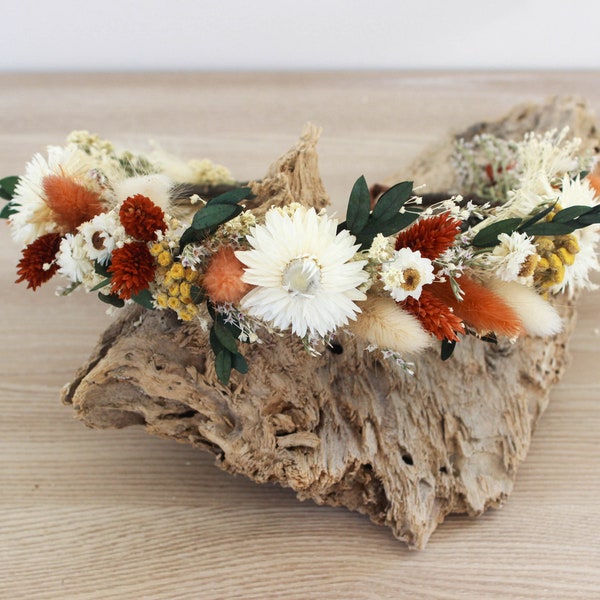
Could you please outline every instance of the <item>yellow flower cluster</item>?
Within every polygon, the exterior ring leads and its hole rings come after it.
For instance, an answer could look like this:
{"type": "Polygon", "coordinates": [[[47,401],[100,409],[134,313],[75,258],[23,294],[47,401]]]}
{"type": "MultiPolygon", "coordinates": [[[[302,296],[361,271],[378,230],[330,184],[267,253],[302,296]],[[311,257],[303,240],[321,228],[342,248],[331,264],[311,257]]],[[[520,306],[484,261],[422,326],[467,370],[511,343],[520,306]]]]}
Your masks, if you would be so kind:
{"type": "Polygon", "coordinates": [[[157,269],[159,290],[155,295],[156,304],[160,308],[169,308],[175,311],[182,321],[191,321],[199,312],[198,306],[192,300],[192,285],[198,281],[199,273],[188,267],[184,268],[182,264],[174,261],[167,243],[163,241],[154,244],[150,250],[158,265],[157,269]]]}
{"type": "Polygon", "coordinates": [[[565,275],[565,266],[569,266],[574,263],[576,255],[580,250],[577,238],[572,234],[553,237],[547,237],[543,236],[537,237],[535,242],[539,258],[534,274],[534,281],[537,287],[542,290],[546,291],[553,286],[562,282],[565,275]]]}

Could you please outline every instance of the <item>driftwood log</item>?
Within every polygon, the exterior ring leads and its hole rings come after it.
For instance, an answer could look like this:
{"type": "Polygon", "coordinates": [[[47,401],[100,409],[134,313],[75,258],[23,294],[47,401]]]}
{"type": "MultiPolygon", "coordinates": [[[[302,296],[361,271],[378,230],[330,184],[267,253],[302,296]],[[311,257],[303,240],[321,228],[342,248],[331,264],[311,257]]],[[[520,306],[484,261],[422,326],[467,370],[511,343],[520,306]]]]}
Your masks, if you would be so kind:
{"type": "MultiPolygon", "coordinates": [[[[535,424],[546,407],[550,387],[559,380],[567,360],[566,344],[574,323],[574,306],[563,296],[556,301],[565,323],[564,332],[549,341],[526,337],[513,344],[501,342],[494,346],[469,337],[459,344],[451,360],[441,363],[436,348],[418,358],[414,377],[362,349],[349,335],[338,339],[343,352],[311,358],[292,337],[275,337],[245,350],[252,371],[245,377],[234,374],[228,388],[218,384],[206,332],[193,324],[179,322],[166,311],[149,312],[137,307],[127,307],[101,338],[91,357],[64,391],[63,399],[89,427],[118,428],[141,424],[151,433],[211,451],[219,468],[262,482],[273,482],[293,488],[300,498],[366,513],[375,523],[389,526],[395,536],[412,547],[422,548],[438,524],[450,513],[477,515],[504,502],[511,490],[517,469],[526,456],[535,424]]],[[[283,204],[293,200],[321,208],[329,202],[318,172],[316,145],[319,131],[309,126],[298,145],[273,165],[267,176],[253,186],[263,209],[271,203],[283,204]]],[[[520,137],[526,130],[545,130],[566,125],[589,145],[595,143],[595,123],[581,102],[555,99],[542,106],[521,106],[499,121],[476,125],[460,135],[464,138],[486,130],[502,136],[520,137]]],[[[453,139],[451,135],[442,144],[426,152],[396,179],[415,179],[416,184],[427,182],[429,191],[450,190],[456,185],[448,161],[453,139]]]]}

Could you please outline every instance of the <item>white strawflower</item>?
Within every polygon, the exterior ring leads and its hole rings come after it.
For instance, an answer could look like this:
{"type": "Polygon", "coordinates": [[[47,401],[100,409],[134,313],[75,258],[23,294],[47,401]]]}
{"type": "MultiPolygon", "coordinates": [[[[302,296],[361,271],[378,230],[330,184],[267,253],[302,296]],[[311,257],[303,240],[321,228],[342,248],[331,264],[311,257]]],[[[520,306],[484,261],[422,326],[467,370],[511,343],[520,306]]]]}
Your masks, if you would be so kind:
{"type": "MultiPolygon", "coordinates": [[[[575,256],[573,265],[565,265],[565,274],[562,282],[549,289],[553,294],[567,290],[572,294],[576,289],[596,289],[597,285],[591,282],[589,278],[590,271],[600,271],[600,263],[598,259],[597,248],[600,237],[600,224],[594,224],[575,230],[573,234],[579,246],[579,251],[575,256]]],[[[578,178],[572,180],[565,176],[562,183],[562,190],[558,201],[562,209],[577,205],[592,206],[597,204],[594,192],[586,179],[582,180],[578,178]]]]}
{"type": "Polygon", "coordinates": [[[125,231],[118,218],[114,210],[107,213],[101,213],[78,227],[79,231],[83,239],[83,247],[88,257],[92,260],[96,260],[103,265],[109,262],[112,252],[118,243],[125,241],[125,231]]]}
{"type": "Polygon", "coordinates": [[[411,296],[416,299],[420,297],[423,285],[432,283],[434,279],[433,264],[429,259],[421,257],[420,251],[413,251],[409,248],[402,248],[394,253],[392,259],[382,265],[381,279],[384,284],[384,289],[389,292],[393,299],[399,302],[411,296]]]}
{"type": "Polygon", "coordinates": [[[44,178],[49,175],[59,175],[69,177],[91,188],[97,188],[97,183],[91,175],[93,169],[95,165],[91,157],[74,145],[70,145],[65,147],[53,146],[48,147],[48,159],[37,153],[27,165],[24,176],[20,177],[13,200],[18,211],[10,217],[13,239],[23,244],[29,244],[42,235],[49,233],[56,232],[57,225],[54,221],[53,213],[45,201],[44,178]]]}
{"type": "Polygon", "coordinates": [[[94,272],[93,264],[88,257],[84,248],[84,240],[82,234],[73,235],[67,233],[60,243],[59,251],[57,255],[58,273],[66,277],[71,281],[75,283],[83,282],[89,276],[94,272]]]}
{"type": "Polygon", "coordinates": [[[367,297],[357,289],[369,276],[363,268],[367,261],[352,261],[356,252],[355,237],[345,230],[336,235],[337,221],[316,213],[314,209],[298,206],[292,215],[273,208],[266,213],[264,225],[253,226],[247,239],[253,249],[234,253],[247,268],[242,278],[244,282],[257,286],[241,300],[241,309],[251,316],[259,318],[282,330],[290,328],[298,336],[315,335],[324,336],[349,322],[361,309],[354,303],[367,297]]]}
{"type": "Polygon", "coordinates": [[[515,231],[509,235],[505,233],[499,234],[498,239],[500,243],[496,246],[493,251],[487,258],[486,262],[498,278],[504,281],[517,281],[521,283],[528,283],[528,278],[522,276],[525,263],[529,257],[536,254],[536,247],[533,243],[533,238],[531,238],[524,233],[520,233],[515,231]]]}

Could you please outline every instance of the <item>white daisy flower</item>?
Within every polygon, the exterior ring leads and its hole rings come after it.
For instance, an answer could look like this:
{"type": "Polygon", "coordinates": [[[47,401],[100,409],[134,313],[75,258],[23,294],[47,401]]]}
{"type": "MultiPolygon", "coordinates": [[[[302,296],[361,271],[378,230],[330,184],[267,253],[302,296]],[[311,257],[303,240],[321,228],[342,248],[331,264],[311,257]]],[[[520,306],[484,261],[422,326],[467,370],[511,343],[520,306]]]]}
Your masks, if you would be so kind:
{"type": "Polygon", "coordinates": [[[83,239],[83,247],[88,257],[92,260],[96,260],[103,265],[109,262],[112,252],[119,242],[125,241],[125,231],[113,210],[108,213],[102,213],[79,226],[79,231],[83,239]]]}
{"type": "Polygon", "coordinates": [[[336,235],[337,221],[300,206],[290,215],[274,208],[266,212],[264,224],[253,227],[247,239],[253,249],[234,253],[247,268],[242,280],[255,286],[241,301],[241,309],[251,316],[259,318],[282,330],[290,328],[298,336],[315,335],[324,336],[353,319],[360,310],[354,302],[365,300],[366,296],[357,289],[369,278],[364,268],[366,261],[352,261],[358,248],[353,237],[346,229],[336,235]]]}
{"type": "Polygon", "coordinates": [[[420,297],[423,286],[434,281],[433,264],[429,259],[422,257],[420,251],[413,251],[409,248],[402,248],[394,253],[393,258],[382,265],[381,279],[384,284],[384,289],[389,292],[393,299],[398,302],[402,301],[411,296],[416,299],[420,297]]]}
{"type": "Polygon", "coordinates": [[[498,278],[506,282],[515,281],[522,283],[528,283],[528,278],[521,275],[524,265],[529,257],[536,254],[536,247],[533,243],[532,239],[524,233],[520,233],[515,231],[509,235],[505,233],[499,234],[498,239],[500,243],[496,246],[491,254],[487,256],[486,262],[498,278]]]}
{"type": "MultiPolygon", "coordinates": [[[[596,289],[598,286],[590,281],[589,275],[591,271],[600,271],[600,265],[597,253],[597,248],[600,237],[600,225],[594,224],[584,228],[575,230],[573,234],[579,246],[579,251],[576,255],[572,265],[565,265],[565,274],[562,282],[549,289],[553,293],[558,293],[567,290],[572,294],[577,289],[596,289]]],[[[579,178],[572,180],[565,176],[562,183],[562,190],[558,201],[562,209],[577,205],[592,206],[597,204],[594,191],[589,185],[588,181],[579,178]]]]}
{"type": "Polygon", "coordinates": [[[86,279],[94,272],[93,264],[88,257],[84,248],[84,239],[81,234],[73,235],[67,233],[60,243],[59,251],[57,255],[58,273],[66,277],[71,281],[75,283],[83,282],[86,279]]]}

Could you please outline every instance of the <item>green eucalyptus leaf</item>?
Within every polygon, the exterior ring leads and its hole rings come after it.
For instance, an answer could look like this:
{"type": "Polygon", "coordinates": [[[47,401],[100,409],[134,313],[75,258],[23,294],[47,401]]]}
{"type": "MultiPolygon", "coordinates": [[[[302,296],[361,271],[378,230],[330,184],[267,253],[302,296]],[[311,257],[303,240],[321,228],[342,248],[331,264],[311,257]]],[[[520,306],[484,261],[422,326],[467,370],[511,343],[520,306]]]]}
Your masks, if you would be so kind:
{"type": "Polygon", "coordinates": [[[215,358],[215,368],[217,376],[220,382],[224,385],[228,385],[230,377],[232,366],[232,355],[228,350],[224,349],[217,354],[215,358]]]}
{"type": "Polygon", "coordinates": [[[521,222],[521,218],[512,218],[495,222],[488,226],[478,232],[471,242],[474,247],[492,247],[498,245],[498,236],[503,233],[510,234],[517,229],[521,222]]]}
{"type": "Polygon", "coordinates": [[[346,228],[354,235],[358,235],[366,225],[369,218],[371,197],[365,177],[361,176],[355,183],[350,194],[346,216],[346,228]]]}
{"type": "Polygon", "coordinates": [[[556,204],[555,202],[541,211],[537,213],[520,225],[519,224],[518,230],[523,231],[530,226],[536,223],[549,214],[555,208],[556,204]]]}
{"type": "Polygon", "coordinates": [[[231,205],[237,205],[242,200],[253,197],[251,188],[247,187],[240,187],[226,192],[212,199],[208,202],[207,206],[218,204],[231,205]]]}
{"type": "Polygon", "coordinates": [[[245,209],[237,204],[222,204],[211,202],[197,212],[192,221],[192,228],[199,231],[212,228],[222,224],[230,220],[241,213],[245,209]]]}
{"type": "Polygon", "coordinates": [[[12,201],[9,201],[0,211],[0,218],[7,219],[12,215],[18,212],[17,206],[20,206],[12,201]]]}
{"type": "Polygon", "coordinates": [[[216,321],[217,317],[216,312],[214,306],[211,302],[211,301],[207,299],[207,309],[213,321],[216,321]]]}
{"type": "Polygon", "coordinates": [[[553,220],[548,222],[537,223],[529,227],[524,231],[527,235],[534,236],[544,236],[565,235],[573,232],[576,227],[570,224],[564,223],[555,223],[553,220]]]}
{"type": "Polygon", "coordinates": [[[584,206],[578,205],[569,207],[560,211],[553,217],[552,222],[557,223],[566,223],[581,216],[590,211],[591,206],[584,206]]]}
{"type": "Polygon", "coordinates": [[[109,269],[110,264],[106,265],[101,264],[101,263],[96,260],[94,263],[94,271],[97,275],[98,274],[107,278],[111,278],[111,274],[108,269],[109,269]]]}
{"type": "Polygon", "coordinates": [[[15,176],[11,176],[0,179],[0,197],[6,200],[12,200],[16,186],[19,181],[19,177],[15,176]]]}
{"type": "Polygon", "coordinates": [[[238,353],[234,354],[232,358],[232,368],[243,374],[247,374],[249,369],[248,364],[245,358],[242,354],[238,352],[238,353]]]}
{"type": "Polygon", "coordinates": [[[455,349],[457,343],[455,340],[451,341],[447,339],[443,339],[441,343],[441,360],[444,361],[448,360],[452,355],[455,349]]]}
{"type": "Polygon", "coordinates": [[[600,210],[595,210],[600,208],[600,204],[593,209],[570,223],[575,224],[575,228],[582,228],[594,224],[600,223],[600,210]]]}
{"type": "Polygon", "coordinates": [[[102,292],[98,292],[98,298],[103,302],[115,307],[120,308],[124,306],[125,302],[120,298],[119,298],[117,294],[103,294],[102,292]]]}
{"type": "Polygon", "coordinates": [[[378,200],[372,212],[372,218],[380,221],[385,220],[397,214],[405,203],[413,194],[413,181],[406,181],[397,184],[388,189],[378,200]]]}
{"type": "Polygon", "coordinates": [[[190,295],[192,300],[194,304],[199,304],[206,300],[206,294],[203,288],[195,285],[191,285],[191,291],[190,295]]]}
{"type": "Polygon", "coordinates": [[[111,283],[111,279],[105,279],[92,288],[91,287],[90,292],[97,291],[105,287],[111,283]]]}
{"type": "Polygon", "coordinates": [[[132,295],[132,300],[138,304],[148,309],[153,310],[155,309],[154,303],[152,295],[148,289],[145,289],[138,293],[139,294],[132,295]]]}
{"type": "Polygon", "coordinates": [[[210,331],[209,335],[209,339],[211,347],[215,356],[219,354],[224,348],[224,347],[219,340],[214,330],[214,325],[210,331]]]}
{"type": "Polygon", "coordinates": [[[234,354],[237,353],[237,343],[236,339],[232,333],[225,325],[219,317],[214,322],[212,330],[213,330],[217,338],[224,348],[225,348],[234,354]]]}
{"type": "Polygon", "coordinates": [[[380,233],[387,237],[395,234],[412,224],[420,216],[420,212],[406,211],[403,213],[397,213],[391,216],[385,221],[376,220],[371,217],[366,225],[357,237],[357,243],[360,244],[362,249],[369,249],[375,236],[380,233]]]}
{"type": "Polygon", "coordinates": [[[200,241],[205,237],[204,233],[196,230],[192,227],[190,227],[184,231],[179,241],[179,255],[187,245],[195,242],[200,241]]]}

